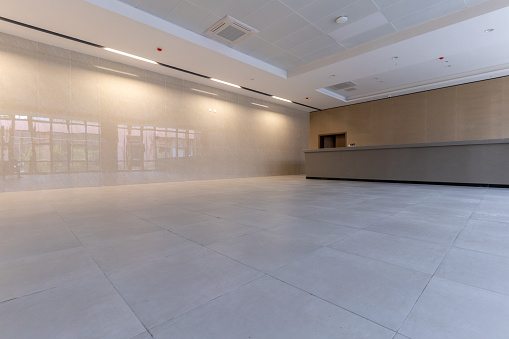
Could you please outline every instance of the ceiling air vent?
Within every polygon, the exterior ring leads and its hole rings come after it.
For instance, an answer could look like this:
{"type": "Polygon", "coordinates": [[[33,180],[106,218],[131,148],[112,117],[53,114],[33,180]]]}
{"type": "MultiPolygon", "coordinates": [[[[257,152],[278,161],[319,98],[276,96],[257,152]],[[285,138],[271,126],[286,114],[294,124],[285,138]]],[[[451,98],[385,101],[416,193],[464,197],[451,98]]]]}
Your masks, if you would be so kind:
{"type": "Polygon", "coordinates": [[[357,90],[357,88],[353,87],[352,88],[348,88],[343,91],[347,92],[352,92],[357,90]]]}
{"type": "Polygon", "coordinates": [[[347,82],[345,82],[334,85],[327,87],[329,89],[335,91],[339,91],[344,90],[357,86],[357,84],[353,82],[349,81],[347,82]]]}
{"type": "Polygon", "coordinates": [[[257,33],[259,31],[247,25],[228,15],[227,15],[209,28],[205,31],[205,35],[212,37],[216,39],[229,45],[233,45],[238,43],[244,40],[257,33]]]}

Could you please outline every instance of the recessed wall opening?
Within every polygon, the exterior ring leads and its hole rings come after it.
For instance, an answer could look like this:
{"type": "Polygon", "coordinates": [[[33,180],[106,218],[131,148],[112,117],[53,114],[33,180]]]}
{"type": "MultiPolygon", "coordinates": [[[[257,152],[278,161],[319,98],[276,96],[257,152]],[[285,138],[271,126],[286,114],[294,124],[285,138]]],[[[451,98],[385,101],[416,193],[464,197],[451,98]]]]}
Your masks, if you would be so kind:
{"type": "Polygon", "coordinates": [[[329,148],[346,147],[347,143],[346,142],[346,132],[342,132],[344,133],[325,134],[319,135],[319,147],[322,148],[329,148]]]}

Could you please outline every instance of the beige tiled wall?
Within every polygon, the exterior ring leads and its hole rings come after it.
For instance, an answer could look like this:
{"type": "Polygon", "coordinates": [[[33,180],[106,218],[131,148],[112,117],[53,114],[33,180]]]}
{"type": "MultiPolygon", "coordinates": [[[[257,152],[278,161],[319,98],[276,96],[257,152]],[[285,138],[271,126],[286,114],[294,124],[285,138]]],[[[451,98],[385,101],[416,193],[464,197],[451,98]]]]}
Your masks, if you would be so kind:
{"type": "MultiPolygon", "coordinates": [[[[302,150],[308,148],[309,114],[301,111],[269,102],[263,102],[242,95],[98,58],[0,33],[0,119],[4,125],[0,171],[0,191],[123,184],[293,174],[304,173],[304,160],[302,150]],[[71,157],[83,156],[86,152],[78,150],[79,142],[70,139],[83,137],[69,134],[63,137],[69,139],[67,146],[57,146],[68,150],[57,170],[56,159],[63,156],[55,150],[56,145],[44,146],[47,154],[39,150],[35,151],[37,159],[31,158],[33,144],[39,142],[37,134],[20,141],[18,128],[11,124],[31,124],[41,120],[46,124],[55,123],[71,124],[75,121],[100,125],[100,170],[89,164],[90,169],[72,170],[71,157]],[[186,138],[196,137],[194,148],[189,146],[179,158],[170,151],[141,170],[138,166],[125,170],[126,161],[119,154],[122,125],[128,128],[144,127],[152,130],[142,144],[144,153],[155,157],[155,131],[165,129],[168,134],[171,129],[183,130],[186,138]],[[9,169],[14,161],[22,163],[20,177],[9,169]],[[34,161],[47,159],[52,165],[34,165],[34,161]],[[218,94],[213,96],[196,92],[192,88],[218,94]],[[266,108],[252,105],[253,101],[270,106],[266,108]]],[[[129,152],[126,145],[120,152],[129,152]]],[[[82,163],[75,166],[87,166],[82,163]]]]}
{"type": "Polygon", "coordinates": [[[453,141],[509,138],[509,77],[495,79],[391,98],[311,113],[310,134],[310,149],[318,148],[318,138],[319,134],[347,133],[347,144],[354,143],[359,146],[453,141]]]}

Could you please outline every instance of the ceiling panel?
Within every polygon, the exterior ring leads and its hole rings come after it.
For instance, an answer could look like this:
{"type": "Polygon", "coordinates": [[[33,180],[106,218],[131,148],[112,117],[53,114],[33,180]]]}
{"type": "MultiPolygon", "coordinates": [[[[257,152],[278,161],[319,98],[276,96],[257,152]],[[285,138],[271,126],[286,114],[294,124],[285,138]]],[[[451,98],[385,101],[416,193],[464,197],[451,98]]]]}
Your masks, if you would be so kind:
{"type": "Polygon", "coordinates": [[[281,54],[285,52],[285,51],[280,48],[276,46],[271,44],[266,44],[268,45],[265,45],[259,49],[255,50],[250,53],[251,55],[260,59],[264,61],[269,60],[269,59],[281,54]]]}
{"type": "Polygon", "coordinates": [[[342,45],[347,48],[352,48],[360,45],[380,38],[396,32],[393,26],[389,23],[384,25],[363,33],[341,42],[342,45]]]}
{"type": "Polygon", "coordinates": [[[166,15],[166,19],[182,27],[192,30],[197,30],[199,25],[209,14],[207,11],[201,8],[186,1],[181,1],[170,13],[166,15]]]}
{"type": "Polygon", "coordinates": [[[403,30],[432,20],[460,10],[465,7],[464,0],[448,0],[443,3],[428,7],[423,10],[394,21],[392,23],[394,27],[398,30],[403,30]]]}
{"type": "Polygon", "coordinates": [[[274,42],[286,36],[291,34],[310,24],[298,14],[294,13],[285,18],[277,21],[273,24],[264,29],[258,33],[258,36],[263,39],[270,42],[274,42]]]}
{"type": "Polygon", "coordinates": [[[288,16],[293,13],[288,7],[276,0],[274,0],[250,14],[242,19],[242,21],[251,26],[259,30],[265,29],[267,27],[274,24],[288,16]]]}
{"type": "Polygon", "coordinates": [[[393,21],[412,14],[420,11],[428,7],[441,3],[443,4],[449,0],[405,0],[383,9],[382,11],[389,21],[393,21]]]}
{"type": "Polygon", "coordinates": [[[132,6],[137,7],[138,3],[143,0],[119,0],[122,2],[132,6]]]}
{"type": "Polygon", "coordinates": [[[310,3],[310,1],[308,0],[279,0],[280,2],[284,4],[288,7],[294,11],[298,11],[299,10],[310,3]]]}
{"type": "Polygon", "coordinates": [[[166,1],[156,0],[142,0],[138,2],[137,7],[141,8],[142,10],[146,12],[162,18],[166,17],[166,15],[170,13],[182,0],[170,0],[166,1]]]}
{"type": "Polygon", "coordinates": [[[220,20],[222,18],[213,14],[210,14],[202,20],[199,24],[195,26],[196,28],[196,32],[204,32],[214,24],[220,20]]]}
{"type": "Polygon", "coordinates": [[[287,52],[284,52],[271,58],[266,61],[281,68],[286,69],[297,61],[304,62],[304,61],[298,58],[287,52]]]}
{"type": "Polygon", "coordinates": [[[289,70],[293,68],[301,66],[307,63],[307,62],[302,59],[298,58],[295,59],[289,62],[285,62],[284,66],[280,67],[283,69],[289,70]]]}
{"type": "Polygon", "coordinates": [[[227,0],[223,5],[218,7],[212,11],[212,13],[221,17],[226,15],[230,15],[239,20],[240,20],[247,16],[261,7],[267,4],[270,0],[227,0]]]}
{"type": "Polygon", "coordinates": [[[302,57],[309,54],[314,52],[319,49],[328,47],[337,44],[333,39],[326,35],[323,35],[319,37],[304,43],[296,47],[289,50],[289,52],[293,54],[298,57],[302,57]]]}
{"type": "Polygon", "coordinates": [[[403,2],[406,0],[371,0],[379,7],[377,8],[383,9],[390,6],[394,5],[401,2],[403,2]]]}
{"type": "Polygon", "coordinates": [[[344,8],[339,11],[332,13],[328,15],[324,18],[313,24],[325,33],[329,33],[343,26],[345,26],[334,22],[340,16],[348,16],[348,25],[355,22],[360,19],[365,17],[371,14],[378,12],[378,7],[370,0],[360,0],[351,5],[344,8]]]}
{"type": "Polygon", "coordinates": [[[308,62],[312,62],[340,52],[345,50],[345,46],[344,48],[343,46],[336,44],[330,46],[323,49],[320,49],[309,54],[304,56],[305,57],[302,58],[308,62]]]}
{"type": "Polygon", "coordinates": [[[298,13],[307,20],[311,22],[317,21],[325,17],[329,14],[337,11],[348,6],[348,5],[353,4],[356,0],[317,0],[302,8],[298,13]]]}
{"type": "Polygon", "coordinates": [[[208,11],[211,12],[215,9],[222,7],[227,1],[228,0],[217,0],[213,1],[207,0],[185,0],[208,11]]]}
{"type": "Polygon", "coordinates": [[[248,54],[255,50],[261,49],[264,46],[269,44],[268,42],[262,39],[257,36],[253,36],[253,37],[243,41],[237,45],[236,44],[233,48],[242,52],[248,54]]]}
{"type": "Polygon", "coordinates": [[[489,1],[487,0],[465,0],[465,3],[467,7],[469,7],[477,5],[484,2],[489,1]]]}
{"type": "Polygon", "coordinates": [[[297,31],[284,37],[284,38],[277,41],[274,44],[283,49],[288,50],[323,35],[323,33],[318,29],[310,24],[297,31]]]}

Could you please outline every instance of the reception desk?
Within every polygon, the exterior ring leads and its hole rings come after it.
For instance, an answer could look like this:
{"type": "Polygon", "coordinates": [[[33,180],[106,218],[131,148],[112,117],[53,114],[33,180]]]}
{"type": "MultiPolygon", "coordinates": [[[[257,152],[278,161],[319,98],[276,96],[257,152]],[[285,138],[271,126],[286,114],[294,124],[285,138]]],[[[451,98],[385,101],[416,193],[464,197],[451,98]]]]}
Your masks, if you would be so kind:
{"type": "Polygon", "coordinates": [[[332,148],[305,150],[306,177],[310,179],[338,179],[434,183],[503,186],[509,187],[509,139],[484,140],[412,144],[332,148]]]}

